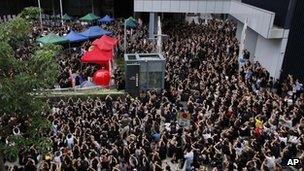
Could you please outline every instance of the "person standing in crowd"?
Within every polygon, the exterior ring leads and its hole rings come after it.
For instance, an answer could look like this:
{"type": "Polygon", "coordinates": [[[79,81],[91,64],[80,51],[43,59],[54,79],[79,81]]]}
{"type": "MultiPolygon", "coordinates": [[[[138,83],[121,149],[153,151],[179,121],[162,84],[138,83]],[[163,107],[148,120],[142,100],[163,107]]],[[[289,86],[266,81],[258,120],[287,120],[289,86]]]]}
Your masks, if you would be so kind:
{"type": "MultiPolygon", "coordinates": [[[[286,169],[284,162],[290,158],[300,157],[303,162],[304,148],[304,118],[304,102],[303,87],[299,80],[289,76],[281,82],[274,82],[269,73],[259,62],[246,61],[242,67],[238,66],[238,42],[235,36],[235,25],[232,21],[211,19],[207,24],[201,25],[171,22],[167,22],[163,28],[164,32],[169,35],[163,46],[164,53],[166,58],[165,89],[158,91],[153,89],[141,92],[139,97],[132,97],[128,95],[116,98],[108,97],[104,99],[99,98],[71,99],[50,103],[51,111],[42,113],[52,124],[52,129],[47,133],[52,143],[50,153],[38,160],[38,153],[35,146],[29,149],[20,149],[20,161],[25,170],[36,170],[39,162],[42,169],[85,171],[112,170],[120,170],[124,171],[135,170],[141,171],[176,170],[181,167],[190,170],[197,170],[209,168],[213,170],[281,170],[286,169]],[[190,127],[182,127],[177,120],[177,116],[182,113],[190,113],[190,127]]],[[[69,69],[81,74],[86,78],[91,76],[97,68],[95,65],[80,65],[79,51],[63,54],[57,59],[60,65],[59,85],[63,87],[72,87],[69,78],[69,69]]],[[[128,36],[128,52],[133,53],[153,52],[155,43],[148,41],[148,28],[144,25],[134,30],[134,34],[128,36]]],[[[123,33],[122,22],[118,21],[112,25],[106,26],[116,36],[122,37],[123,33]]],[[[12,118],[1,115],[0,122],[14,125],[13,129],[18,127],[12,118]]],[[[116,82],[123,83],[122,71],[117,72],[116,82]]],[[[4,141],[8,146],[11,142],[9,138],[5,136],[4,141]]],[[[90,42],[86,42],[82,47],[87,50],[90,42]]],[[[65,30],[62,28],[57,30],[59,34],[65,30]]],[[[23,136],[21,128],[19,136],[23,136]]]]}

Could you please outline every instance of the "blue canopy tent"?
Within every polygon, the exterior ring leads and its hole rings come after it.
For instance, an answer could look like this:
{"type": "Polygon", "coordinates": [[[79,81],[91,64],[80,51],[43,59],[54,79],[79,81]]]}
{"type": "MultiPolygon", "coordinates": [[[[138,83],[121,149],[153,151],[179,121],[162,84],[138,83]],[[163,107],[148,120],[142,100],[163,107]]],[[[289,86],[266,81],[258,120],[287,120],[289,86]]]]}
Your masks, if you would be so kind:
{"type": "Polygon", "coordinates": [[[110,31],[106,31],[108,30],[101,29],[102,31],[102,35],[109,35],[107,36],[112,35],[112,32],[110,31]]]}
{"type": "Polygon", "coordinates": [[[88,40],[89,38],[73,31],[72,29],[70,32],[70,33],[63,37],[67,39],[72,43],[75,42],[79,42],[88,40]]]}
{"type": "Polygon", "coordinates": [[[111,35],[112,33],[112,32],[104,30],[105,29],[102,29],[98,26],[93,26],[84,31],[80,33],[83,36],[85,36],[89,38],[94,38],[99,37],[103,35],[111,35]]]}
{"type": "Polygon", "coordinates": [[[96,86],[93,82],[89,81],[85,81],[79,86],[82,87],[91,87],[96,86]]]}
{"type": "Polygon", "coordinates": [[[114,21],[114,19],[107,15],[97,21],[101,22],[99,23],[110,23],[114,21]]]}

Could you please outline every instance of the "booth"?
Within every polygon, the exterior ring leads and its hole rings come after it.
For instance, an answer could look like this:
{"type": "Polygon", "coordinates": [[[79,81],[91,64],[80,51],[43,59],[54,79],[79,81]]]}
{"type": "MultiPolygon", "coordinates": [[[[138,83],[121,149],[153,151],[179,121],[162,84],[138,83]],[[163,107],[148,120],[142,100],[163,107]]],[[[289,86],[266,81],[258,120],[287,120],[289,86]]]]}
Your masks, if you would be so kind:
{"type": "Polygon", "coordinates": [[[126,54],[124,55],[125,63],[125,73],[126,91],[130,93],[131,94],[136,96],[140,90],[157,89],[159,90],[164,89],[165,66],[165,59],[161,53],[156,53],[138,54],[134,53],[136,54],[126,54]]]}

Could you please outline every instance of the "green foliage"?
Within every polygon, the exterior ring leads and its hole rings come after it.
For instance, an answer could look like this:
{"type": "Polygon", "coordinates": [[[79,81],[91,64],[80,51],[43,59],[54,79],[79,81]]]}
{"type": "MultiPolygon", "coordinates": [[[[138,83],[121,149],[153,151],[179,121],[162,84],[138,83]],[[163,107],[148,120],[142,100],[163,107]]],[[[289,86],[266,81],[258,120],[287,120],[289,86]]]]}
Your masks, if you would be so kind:
{"type": "Polygon", "coordinates": [[[10,148],[4,148],[4,153],[8,161],[13,162],[15,162],[17,160],[19,152],[19,148],[15,145],[13,146],[8,147],[10,148]]]}
{"type": "Polygon", "coordinates": [[[124,58],[122,57],[118,57],[117,60],[117,66],[119,70],[120,68],[120,72],[121,70],[123,74],[124,72],[124,68],[125,70],[124,65],[125,65],[124,62],[124,58]]]}
{"type": "MultiPolygon", "coordinates": [[[[36,19],[38,18],[40,13],[40,9],[37,7],[27,7],[23,9],[19,15],[21,17],[28,20],[36,19]]],[[[41,13],[43,13],[43,11],[41,8],[41,13]]]]}
{"type": "Polygon", "coordinates": [[[37,145],[37,150],[40,151],[41,154],[45,154],[49,152],[50,151],[51,151],[52,142],[51,139],[47,138],[41,138],[37,140],[37,143],[36,147],[37,145]]]}
{"type": "Polygon", "coordinates": [[[19,17],[17,17],[15,18],[7,24],[7,31],[9,32],[9,36],[15,39],[20,40],[26,38],[28,36],[30,28],[30,26],[27,20],[24,19],[19,17]]]}
{"type": "Polygon", "coordinates": [[[10,45],[8,43],[4,42],[0,42],[0,81],[2,77],[6,77],[10,75],[11,72],[13,72],[13,70],[17,69],[18,61],[14,60],[14,52],[10,45]]]}
{"type": "Polygon", "coordinates": [[[18,17],[15,18],[9,22],[1,24],[0,27],[0,42],[5,42],[9,43],[12,47],[15,47],[17,43],[21,41],[26,39],[28,37],[30,29],[30,25],[28,21],[22,18],[18,17]]]}
{"type": "Polygon", "coordinates": [[[7,31],[6,28],[7,30],[7,23],[0,23],[0,42],[9,42],[11,37],[7,31]]]}
{"type": "Polygon", "coordinates": [[[33,86],[35,89],[42,88],[48,88],[55,83],[59,73],[59,67],[54,58],[54,56],[56,56],[58,52],[62,50],[62,47],[58,45],[53,45],[52,44],[44,46],[36,51],[32,57],[29,62],[29,64],[31,67],[30,73],[28,74],[32,75],[33,86]]]}
{"type": "Polygon", "coordinates": [[[39,102],[30,95],[34,89],[48,88],[55,83],[57,77],[59,72],[59,67],[54,58],[54,55],[62,48],[57,45],[49,45],[37,50],[34,54],[29,61],[23,61],[21,62],[13,57],[12,50],[7,43],[0,43],[0,50],[2,50],[0,54],[1,67],[0,82],[0,94],[2,98],[0,100],[0,113],[19,113],[21,112],[27,114],[35,112],[41,108],[41,104],[36,104],[39,102]]]}
{"type": "Polygon", "coordinates": [[[21,147],[26,148],[33,146],[42,154],[47,152],[50,150],[51,144],[50,140],[46,137],[51,125],[47,119],[40,114],[46,110],[42,107],[46,106],[46,105],[42,98],[35,98],[34,93],[35,93],[34,89],[40,89],[49,88],[53,86],[59,73],[59,67],[54,57],[62,50],[62,47],[57,45],[47,45],[40,48],[38,47],[33,49],[31,59],[22,61],[15,57],[14,49],[29,39],[30,23],[26,18],[32,18],[27,16],[34,16],[35,8],[28,8],[18,17],[10,22],[0,25],[0,115],[4,115],[8,118],[12,117],[16,117],[25,130],[21,130],[23,136],[12,136],[13,132],[12,129],[17,123],[9,122],[0,125],[0,136],[5,138],[8,137],[12,143],[11,145],[0,144],[0,154],[13,161],[15,160],[21,147]]]}

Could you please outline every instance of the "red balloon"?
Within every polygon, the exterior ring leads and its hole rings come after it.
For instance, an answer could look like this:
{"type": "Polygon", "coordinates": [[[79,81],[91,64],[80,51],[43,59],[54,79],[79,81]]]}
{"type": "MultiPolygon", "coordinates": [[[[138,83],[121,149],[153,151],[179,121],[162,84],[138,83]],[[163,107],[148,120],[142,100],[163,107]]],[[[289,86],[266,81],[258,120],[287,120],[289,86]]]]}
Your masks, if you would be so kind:
{"type": "Polygon", "coordinates": [[[102,70],[98,70],[94,73],[93,77],[93,81],[96,85],[105,86],[103,87],[108,87],[110,82],[110,75],[109,71],[108,71],[104,69],[100,69],[102,70]]]}

